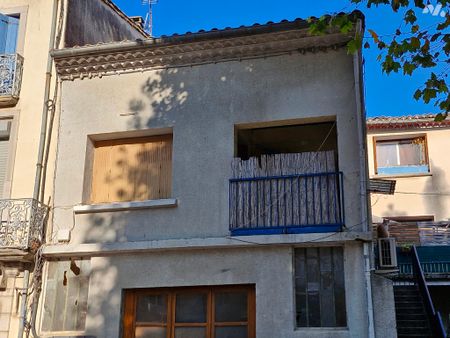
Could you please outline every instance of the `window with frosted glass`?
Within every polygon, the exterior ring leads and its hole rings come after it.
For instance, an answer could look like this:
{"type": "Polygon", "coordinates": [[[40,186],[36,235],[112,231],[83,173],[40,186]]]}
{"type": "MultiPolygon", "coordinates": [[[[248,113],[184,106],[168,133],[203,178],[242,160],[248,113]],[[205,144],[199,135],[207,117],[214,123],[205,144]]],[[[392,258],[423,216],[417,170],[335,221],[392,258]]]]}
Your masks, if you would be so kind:
{"type": "Polygon", "coordinates": [[[375,140],[376,146],[376,172],[379,174],[406,174],[410,173],[427,172],[429,171],[426,145],[426,140],[424,136],[410,138],[393,140],[375,140]]]}
{"type": "Polygon", "coordinates": [[[89,282],[90,264],[90,260],[74,260],[70,261],[49,262],[48,266],[42,317],[42,331],[47,332],[65,332],[67,331],[74,332],[84,331],[87,311],[87,303],[89,282]]]}
{"type": "Polygon", "coordinates": [[[250,286],[231,286],[219,287],[201,287],[147,290],[126,290],[125,295],[125,301],[123,317],[124,337],[137,338],[255,338],[255,315],[254,288],[250,286]]]}
{"type": "Polygon", "coordinates": [[[346,327],[346,310],[345,297],[344,274],[343,251],[342,247],[321,247],[319,248],[303,248],[295,249],[295,289],[296,311],[296,319],[297,327],[346,327]]]}

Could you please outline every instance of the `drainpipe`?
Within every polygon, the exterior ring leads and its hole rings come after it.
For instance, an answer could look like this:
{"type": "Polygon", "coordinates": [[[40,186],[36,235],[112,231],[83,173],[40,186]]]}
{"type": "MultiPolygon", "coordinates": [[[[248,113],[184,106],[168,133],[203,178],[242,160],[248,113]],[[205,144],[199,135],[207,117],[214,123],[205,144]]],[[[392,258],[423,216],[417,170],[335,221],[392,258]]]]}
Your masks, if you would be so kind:
{"type": "Polygon", "coordinates": [[[42,172],[44,155],[46,139],[49,102],[52,73],[53,59],[51,53],[54,47],[55,36],[56,32],[56,25],[58,4],[58,0],[53,0],[53,10],[51,26],[51,30],[49,44],[49,49],[47,61],[46,76],[45,81],[44,102],[42,111],[41,128],[38,152],[38,160],[36,166],[35,182],[34,187],[33,198],[37,200],[39,196],[41,184],[42,172]]]}
{"type": "Polygon", "coordinates": [[[23,286],[20,292],[21,300],[20,312],[19,321],[18,338],[22,338],[24,330],[26,318],[26,307],[28,290],[29,278],[29,274],[30,276],[29,270],[25,270],[24,273],[24,277],[23,286]]]}
{"type": "MultiPolygon", "coordinates": [[[[365,116],[364,103],[364,98],[362,90],[363,81],[362,76],[362,60],[361,51],[354,54],[353,61],[354,67],[355,89],[358,130],[358,138],[360,153],[360,185],[361,207],[361,216],[363,231],[370,231],[371,218],[370,216],[368,198],[368,180],[366,142],[365,116]]],[[[371,243],[363,242],[364,271],[366,288],[368,323],[368,338],[375,338],[375,333],[374,316],[372,290],[371,279],[371,243]]],[[[364,29],[362,21],[358,20],[356,27],[356,32],[362,36],[364,29]]]]}
{"type": "MultiPolygon", "coordinates": [[[[38,158],[36,168],[35,180],[33,194],[33,199],[38,200],[40,191],[44,155],[46,139],[47,129],[48,112],[53,61],[51,54],[51,50],[53,50],[55,38],[57,18],[58,0],[53,0],[53,8],[49,46],[45,79],[44,101],[43,105],[38,153],[38,158]]],[[[19,323],[18,338],[23,338],[26,319],[26,307],[28,300],[28,288],[30,276],[30,270],[24,270],[24,286],[22,294],[20,314],[19,317],[19,323]]],[[[37,311],[37,307],[33,302],[32,315],[32,321],[35,321],[37,311]]],[[[35,325],[32,324],[33,336],[38,337],[35,331],[35,325]]]]}

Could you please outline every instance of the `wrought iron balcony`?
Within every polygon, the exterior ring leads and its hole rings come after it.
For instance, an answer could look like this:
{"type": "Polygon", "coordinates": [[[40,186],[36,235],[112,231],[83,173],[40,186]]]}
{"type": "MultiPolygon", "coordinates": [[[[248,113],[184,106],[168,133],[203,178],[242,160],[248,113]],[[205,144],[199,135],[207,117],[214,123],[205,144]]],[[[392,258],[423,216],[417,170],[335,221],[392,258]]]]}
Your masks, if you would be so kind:
{"type": "Polygon", "coordinates": [[[0,257],[4,258],[11,254],[16,255],[20,255],[23,250],[23,254],[35,252],[41,245],[44,225],[48,210],[48,207],[33,199],[6,199],[0,201],[0,257]]]}
{"type": "Polygon", "coordinates": [[[12,105],[16,104],[19,98],[20,91],[21,87],[23,66],[23,57],[18,54],[0,54],[0,105],[12,105]]]}
{"type": "Polygon", "coordinates": [[[292,233],[332,232],[341,230],[344,223],[343,190],[342,173],[338,172],[303,174],[263,177],[241,178],[230,179],[230,207],[230,230],[232,235],[275,234],[292,233]]]}

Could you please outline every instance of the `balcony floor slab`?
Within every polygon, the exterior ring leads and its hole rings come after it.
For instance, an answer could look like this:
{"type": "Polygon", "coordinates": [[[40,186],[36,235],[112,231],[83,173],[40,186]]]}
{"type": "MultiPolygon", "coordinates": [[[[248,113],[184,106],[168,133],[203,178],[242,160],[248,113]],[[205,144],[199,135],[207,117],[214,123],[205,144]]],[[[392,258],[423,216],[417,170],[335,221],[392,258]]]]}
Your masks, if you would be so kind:
{"type": "Polygon", "coordinates": [[[49,257],[70,257],[74,255],[81,257],[106,256],[120,254],[135,254],[155,251],[176,250],[196,250],[212,248],[222,248],[257,247],[263,245],[287,245],[291,246],[296,245],[308,245],[324,243],[341,243],[347,241],[372,241],[372,233],[368,232],[338,232],[336,233],[292,234],[276,235],[236,236],[202,238],[174,239],[147,241],[125,242],[77,244],[49,244],[44,247],[43,252],[44,256],[49,257]]]}

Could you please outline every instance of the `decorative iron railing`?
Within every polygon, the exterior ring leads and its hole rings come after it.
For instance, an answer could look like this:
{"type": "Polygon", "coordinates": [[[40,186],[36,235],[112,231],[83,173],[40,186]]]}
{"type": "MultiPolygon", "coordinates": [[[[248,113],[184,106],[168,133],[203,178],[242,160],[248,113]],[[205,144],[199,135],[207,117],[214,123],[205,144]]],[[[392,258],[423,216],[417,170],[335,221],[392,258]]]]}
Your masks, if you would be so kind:
{"type": "Polygon", "coordinates": [[[17,249],[34,251],[41,245],[42,241],[43,229],[48,210],[48,207],[33,199],[6,199],[0,201],[0,249],[17,249]]]}
{"type": "Polygon", "coordinates": [[[20,92],[22,78],[23,64],[23,57],[18,54],[0,54],[0,100],[6,98],[11,99],[9,98],[18,99],[20,92]]]}
{"type": "Polygon", "coordinates": [[[230,179],[229,191],[230,231],[234,235],[271,234],[339,231],[344,224],[343,177],[341,172],[331,172],[329,173],[305,174],[230,179]]]}

